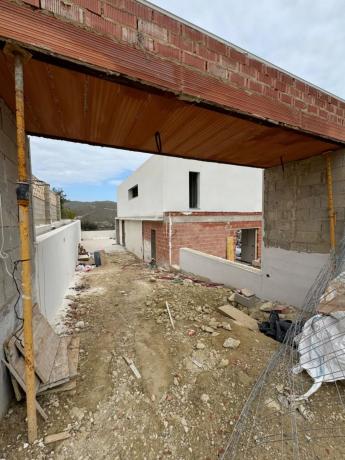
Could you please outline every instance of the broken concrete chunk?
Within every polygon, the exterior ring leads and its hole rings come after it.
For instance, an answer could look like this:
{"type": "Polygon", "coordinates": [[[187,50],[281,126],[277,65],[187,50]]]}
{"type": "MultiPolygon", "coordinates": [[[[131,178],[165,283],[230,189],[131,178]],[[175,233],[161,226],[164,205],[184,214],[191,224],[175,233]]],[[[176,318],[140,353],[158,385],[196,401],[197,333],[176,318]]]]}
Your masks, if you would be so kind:
{"type": "Polygon", "coordinates": [[[279,412],[281,411],[281,407],[279,403],[271,398],[270,398],[265,401],[265,406],[269,408],[270,409],[275,412],[279,412]]]}
{"type": "Polygon", "coordinates": [[[201,329],[205,332],[212,333],[216,331],[211,327],[203,325],[202,324],[201,329]]]}
{"type": "Polygon", "coordinates": [[[234,302],[235,300],[235,294],[237,293],[233,292],[228,298],[229,303],[230,302],[234,302]]]}
{"type": "Polygon", "coordinates": [[[76,328],[80,328],[81,329],[85,327],[85,325],[84,321],[78,321],[75,325],[76,328]]]}
{"type": "Polygon", "coordinates": [[[228,338],[224,341],[223,346],[224,348],[228,348],[235,349],[239,347],[240,343],[240,341],[236,339],[234,339],[230,337],[231,338],[228,338]]]}
{"type": "Polygon", "coordinates": [[[245,296],[246,297],[253,297],[254,295],[254,294],[251,290],[247,288],[243,288],[242,290],[241,288],[241,294],[245,296]]]}
{"type": "Polygon", "coordinates": [[[236,302],[248,308],[251,308],[255,306],[255,296],[252,296],[248,297],[244,295],[237,293],[235,295],[235,302],[236,302]]]}
{"type": "Polygon", "coordinates": [[[231,331],[232,329],[230,323],[224,322],[222,322],[221,325],[222,328],[226,330],[231,331]]]}
{"type": "Polygon", "coordinates": [[[216,329],[216,328],[220,327],[220,323],[218,321],[217,322],[215,318],[211,318],[211,319],[209,323],[209,327],[216,329]]]}
{"type": "Polygon", "coordinates": [[[200,399],[201,399],[202,402],[207,403],[208,403],[208,402],[210,398],[208,394],[202,394],[200,399]]]}
{"type": "Polygon", "coordinates": [[[206,345],[205,347],[205,344],[200,341],[198,341],[196,345],[196,349],[203,350],[201,349],[205,349],[206,345]]]}
{"type": "Polygon", "coordinates": [[[273,302],[267,302],[263,303],[260,307],[260,310],[266,312],[271,312],[273,308],[273,302]]]}
{"type": "Polygon", "coordinates": [[[229,360],[225,358],[224,358],[220,360],[219,366],[220,368],[224,368],[228,366],[229,364],[229,360]]]}
{"type": "Polygon", "coordinates": [[[241,325],[241,326],[254,331],[258,331],[258,325],[255,319],[254,319],[232,306],[228,305],[223,305],[225,306],[219,307],[219,311],[229,317],[236,321],[237,324],[241,325]]]}

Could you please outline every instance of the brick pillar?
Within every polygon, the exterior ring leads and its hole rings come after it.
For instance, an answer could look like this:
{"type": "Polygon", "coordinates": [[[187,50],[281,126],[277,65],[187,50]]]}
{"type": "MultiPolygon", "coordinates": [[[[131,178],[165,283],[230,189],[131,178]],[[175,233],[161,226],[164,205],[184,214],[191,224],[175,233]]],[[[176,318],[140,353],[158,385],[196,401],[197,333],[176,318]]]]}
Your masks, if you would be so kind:
{"type": "Polygon", "coordinates": [[[56,193],[55,195],[56,199],[56,211],[57,221],[60,221],[61,219],[61,208],[60,199],[60,195],[56,193]]]}
{"type": "Polygon", "coordinates": [[[50,224],[51,222],[51,216],[50,197],[50,188],[49,184],[44,184],[44,196],[45,214],[45,222],[46,224],[50,224]]]}

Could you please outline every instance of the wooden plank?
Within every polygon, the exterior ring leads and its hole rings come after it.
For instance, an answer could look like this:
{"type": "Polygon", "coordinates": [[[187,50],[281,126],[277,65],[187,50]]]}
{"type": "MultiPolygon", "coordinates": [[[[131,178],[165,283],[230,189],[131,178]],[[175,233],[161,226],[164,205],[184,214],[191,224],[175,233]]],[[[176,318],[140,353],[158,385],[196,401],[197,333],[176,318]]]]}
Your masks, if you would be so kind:
{"type": "Polygon", "coordinates": [[[38,394],[42,395],[46,395],[55,393],[59,393],[65,391],[70,391],[75,389],[77,384],[76,379],[77,378],[74,378],[67,382],[46,390],[42,390],[40,387],[38,394]]]}
{"type": "MultiPolygon", "coordinates": [[[[54,331],[46,319],[41,313],[37,305],[35,305],[33,309],[33,323],[35,370],[36,373],[43,383],[49,383],[51,373],[53,368],[59,345],[60,339],[54,331]]],[[[22,354],[25,356],[25,346],[23,330],[19,336],[19,340],[16,341],[16,345],[22,354]]]]}
{"type": "MultiPolygon", "coordinates": [[[[24,382],[20,376],[12,366],[12,365],[2,359],[2,361],[16,380],[20,386],[24,391],[26,394],[26,387],[24,382]]],[[[44,420],[48,420],[48,417],[36,399],[35,403],[36,407],[37,410],[44,420]]]]}
{"type": "Polygon", "coordinates": [[[53,368],[49,379],[49,383],[52,383],[64,380],[68,381],[70,377],[68,358],[68,346],[71,341],[71,336],[64,336],[60,337],[60,341],[53,368]]]}
{"type": "Polygon", "coordinates": [[[224,305],[224,306],[218,308],[219,311],[225,315],[228,316],[234,320],[240,325],[254,331],[258,331],[258,326],[257,321],[244,313],[238,309],[232,306],[228,305],[224,305]]]}
{"type": "MultiPolygon", "coordinates": [[[[15,396],[15,397],[18,402],[22,400],[22,395],[19,384],[18,383],[12,374],[10,372],[10,377],[14,392],[15,396]]],[[[8,342],[10,341],[8,341],[4,343],[4,350],[5,356],[8,362],[11,363],[11,353],[9,348],[8,347],[8,342]]],[[[19,355],[19,353],[15,346],[15,350],[19,355]]]]}
{"type": "Polygon", "coordinates": [[[62,432],[50,435],[45,436],[44,440],[44,444],[48,444],[59,441],[65,440],[71,437],[70,433],[68,431],[64,431],[62,432]]]}
{"type": "MultiPolygon", "coordinates": [[[[16,346],[16,337],[12,336],[6,343],[4,347],[5,354],[8,362],[15,370],[18,374],[23,382],[25,382],[25,361],[23,356],[21,355],[16,346]]],[[[20,390],[18,387],[18,383],[11,374],[11,380],[17,382],[13,386],[15,392],[16,398],[19,402],[22,399],[20,390]],[[20,393],[20,400],[18,398],[20,393]]],[[[36,391],[38,390],[40,382],[36,376],[36,391]]]]}
{"type": "Polygon", "coordinates": [[[78,374],[79,351],[80,345],[80,337],[78,336],[73,336],[70,343],[68,347],[68,356],[69,374],[70,378],[76,377],[78,374]]]}

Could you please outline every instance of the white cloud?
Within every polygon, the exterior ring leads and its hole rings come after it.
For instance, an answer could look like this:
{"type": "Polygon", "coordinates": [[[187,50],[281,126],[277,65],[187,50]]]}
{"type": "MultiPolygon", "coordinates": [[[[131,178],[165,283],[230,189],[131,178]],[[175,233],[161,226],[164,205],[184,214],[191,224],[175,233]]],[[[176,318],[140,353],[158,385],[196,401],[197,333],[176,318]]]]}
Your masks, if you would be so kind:
{"type": "Polygon", "coordinates": [[[138,168],[151,155],[136,152],[100,147],[91,146],[86,144],[81,144],[35,137],[31,137],[30,140],[33,173],[41,179],[46,181],[55,186],[63,186],[69,184],[90,184],[95,185],[105,183],[112,185],[118,185],[124,176],[138,168]]]}

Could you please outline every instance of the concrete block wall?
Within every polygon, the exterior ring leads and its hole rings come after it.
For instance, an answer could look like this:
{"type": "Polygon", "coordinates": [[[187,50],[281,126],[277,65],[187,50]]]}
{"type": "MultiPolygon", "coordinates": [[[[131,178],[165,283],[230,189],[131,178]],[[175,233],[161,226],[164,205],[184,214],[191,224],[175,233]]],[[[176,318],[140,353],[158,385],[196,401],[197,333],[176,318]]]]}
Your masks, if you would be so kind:
{"type": "MultiPolygon", "coordinates": [[[[15,120],[14,115],[0,98],[0,183],[1,209],[3,224],[2,230],[0,221],[0,247],[9,257],[6,262],[9,271],[11,272],[13,267],[11,260],[18,260],[20,257],[17,202],[16,197],[17,166],[16,143],[15,120]],[[4,241],[2,241],[2,231],[3,231],[4,241]]],[[[13,331],[20,323],[17,319],[14,310],[14,306],[18,298],[18,294],[13,280],[7,273],[5,267],[5,261],[0,259],[0,358],[3,358],[3,343],[13,331]]],[[[0,417],[6,412],[12,393],[6,368],[0,362],[0,417]]],[[[20,280],[20,265],[16,274],[16,278],[20,280]]],[[[21,302],[17,306],[19,315],[21,315],[21,302]]]]}
{"type": "Polygon", "coordinates": [[[34,177],[32,188],[33,212],[34,225],[42,225],[49,224],[54,221],[61,220],[60,203],[60,196],[56,193],[51,190],[49,184],[39,180],[34,177]]]}
{"type": "MultiPolygon", "coordinates": [[[[133,0],[71,0],[67,2],[63,0],[22,0],[22,4],[34,11],[39,9],[50,15],[73,24],[92,33],[109,37],[120,50],[131,47],[143,53],[150,62],[151,68],[164,65],[170,75],[181,74],[185,92],[193,96],[210,100],[215,103],[230,107],[233,103],[232,98],[236,98],[238,109],[252,113],[261,118],[272,118],[272,112],[276,120],[314,132],[345,140],[344,128],[345,118],[345,102],[336,98],[233,45],[226,42],[152,5],[133,0]],[[196,77],[198,81],[198,93],[193,94],[191,83],[196,77]]],[[[149,77],[151,83],[162,84],[157,77],[158,73],[149,77]]]]}
{"type": "MultiPolygon", "coordinates": [[[[279,248],[292,251],[327,254],[330,250],[330,244],[327,193],[326,161],[324,156],[318,156],[310,159],[286,164],[283,171],[281,167],[277,167],[265,170],[264,175],[264,246],[270,248],[279,248]]],[[[341,239],[344,233],[345,213],[345,150],[343,149],[332,154],[332,162],[334,201],[336,216],[336,232],[337,242],[341,239]]]]}

